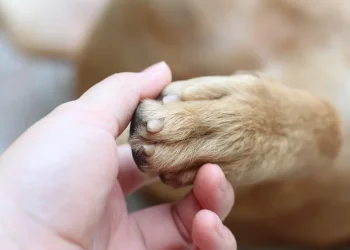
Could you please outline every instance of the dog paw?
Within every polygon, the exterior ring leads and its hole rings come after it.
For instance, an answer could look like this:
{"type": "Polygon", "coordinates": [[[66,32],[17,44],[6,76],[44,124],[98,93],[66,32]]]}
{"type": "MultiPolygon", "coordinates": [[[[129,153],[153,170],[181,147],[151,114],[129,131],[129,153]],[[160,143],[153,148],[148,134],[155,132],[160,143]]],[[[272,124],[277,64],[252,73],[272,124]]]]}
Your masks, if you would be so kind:
{"type": "Polygon", "coordinates": [[[181,171],[174,173],[164,173],[159,176],[162,182],[174,188],[177,188],[185,186],[190,185],[193,183],[198,169],[195,168],[193,169],[181,171]]]}
{"type": "Polygon", "coordinates": [[[274,127],[266,113],[263,97],[270,98],[263,87],[263,81],[258,76],[250,74],[241,74],[227,77],[206,77],[196,78],[185,81],[174,82],[165,88],[160,96],[159,100],[145,100],[139,104],[131,123],[129,141],[131,145],[134,159],[140,170],[146,173],[160,175],[163,182],[175,187],[191,184],[199,167],[206,163],[218,164],[223,170],[226,175],[234,175],[236,180],[249,173],[253,179],[259,177],[259,171],[253,171],[254,165],[263,155],[263,150],[259,150],[257,146],[274,127]]]}

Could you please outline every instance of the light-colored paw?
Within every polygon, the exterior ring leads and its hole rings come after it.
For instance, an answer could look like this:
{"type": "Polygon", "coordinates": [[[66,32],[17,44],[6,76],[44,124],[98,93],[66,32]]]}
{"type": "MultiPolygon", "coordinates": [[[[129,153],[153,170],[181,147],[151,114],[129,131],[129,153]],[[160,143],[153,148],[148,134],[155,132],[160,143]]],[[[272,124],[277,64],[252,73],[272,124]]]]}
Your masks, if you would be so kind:
{"type": "Polygon", "coordinates": [[[199,167],[208,162],[219,164],[228,175],[232,173],[240,178],[252,168],[263,156],[257,152],[257,147],[272,126],[268,118],[264,114],[266,109],[263,105],[264,100],[258,97],[256,93],[264,93],[260,88],[261,82],[257,76],[246,74],[225,77],[204,77],[183,81],[175,82],[166,87],[158,100],[145,100],[138,106],[131,124],[130,135],[130,141],[135,161],[140,169],[147,173],[161,175],[164,182],[175,187],[192,183],[199,167]],[[238,168],[240,164],[245,170],[238,168]]]}

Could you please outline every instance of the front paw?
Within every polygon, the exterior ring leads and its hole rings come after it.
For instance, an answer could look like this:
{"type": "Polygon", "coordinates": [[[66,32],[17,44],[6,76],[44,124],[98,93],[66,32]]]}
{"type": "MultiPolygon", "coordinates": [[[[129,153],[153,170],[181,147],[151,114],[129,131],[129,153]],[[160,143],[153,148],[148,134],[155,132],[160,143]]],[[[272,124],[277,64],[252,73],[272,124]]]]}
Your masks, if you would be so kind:
{"type": "Polygon", "coordinates": [[[260,166],[264,165],[271,152],[278,149],[279,145],[275,140],[280,140],[283,135],[282,128],[273,116],[277,112],[273,97],[265,87],[264,80],[254,75],[236,75],[227,77],[202,77],[170,84],[163,92],[160,100],[145,100],[138,107],[133,118],[130,131],[130,141],[135,161],[139,168],[146,173],[160,175],[165,183],[174,186],[188,185],[192,183],[199,167],[206,163],[218,164],[227,176],[235,182],[253,182],[264,177],[265,173],[262,169],[256,170],[260,166]]]}

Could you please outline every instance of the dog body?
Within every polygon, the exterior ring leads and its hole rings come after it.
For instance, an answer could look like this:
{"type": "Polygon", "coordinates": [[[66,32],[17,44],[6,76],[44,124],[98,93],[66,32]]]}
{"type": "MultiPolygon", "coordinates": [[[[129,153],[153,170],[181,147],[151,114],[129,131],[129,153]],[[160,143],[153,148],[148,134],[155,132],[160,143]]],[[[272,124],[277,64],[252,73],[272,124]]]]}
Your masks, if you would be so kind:
{"type": "Polygon", "coordinates": [[[226,222],[233,231],[239,244],[271,245],[288,244],[324,247],[346,244],[350,242],[350,146],[350,28],[350,3],[345,0],[299,0],[223,0],[219,1],[187,0],[176,0],[121,1],[113,0],[107,9],[86,46],[80,63],[78,92],[80,93],[110,74],[123,71],[137,71],[159,60],[165,60],[171,67],[175,81],[163,91],[163,96],[178,97],[176,102],[166,102],[147,100],[139,106],[131,133],[131,144],[139,166],[146,172],[161,174],[166,183],[174,185],[191,184],[199,165],[207,162],[218,163],[223,169],[227,177],[235,187],[236,199],[235,206],[226,222]],[[151,121],[161,121],[152,133],[143,125],[151,121]],[[241,70],[259,71],[258,73],[228,75],[241,70]],[[227,75],[219,77],[196,77],[209,75],[227,75]],[[179,80],[193,78],[187,81],[179,80]]]}

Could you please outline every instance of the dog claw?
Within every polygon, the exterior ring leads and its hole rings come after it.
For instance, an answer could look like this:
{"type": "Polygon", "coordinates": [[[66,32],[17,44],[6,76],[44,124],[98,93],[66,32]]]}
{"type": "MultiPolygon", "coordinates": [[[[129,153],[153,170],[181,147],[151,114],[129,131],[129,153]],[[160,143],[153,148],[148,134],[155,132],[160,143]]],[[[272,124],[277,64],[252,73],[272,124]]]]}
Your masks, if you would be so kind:
{"type": "Polygon", "coordinates": [[[152,133],[156,133],[160,131],[163,127],[163,125],[161,121],[159,120],[152,120],[147,122],[147,131],[152,133]]]}
{"type": "Polygon", "coordinates": [[[164,96],[162,100],[164,104],[176,102],[180,101],[180,100],[179,96],[175,95],[167,95],[165,96],[164,96]]]}
{"type": "Polygon", "coordinates": [[[155,146],[153,145],[144,145],[143,147],[143,151],[146,156],[150,156],[154,154],[155,150],[155,146]]]}

